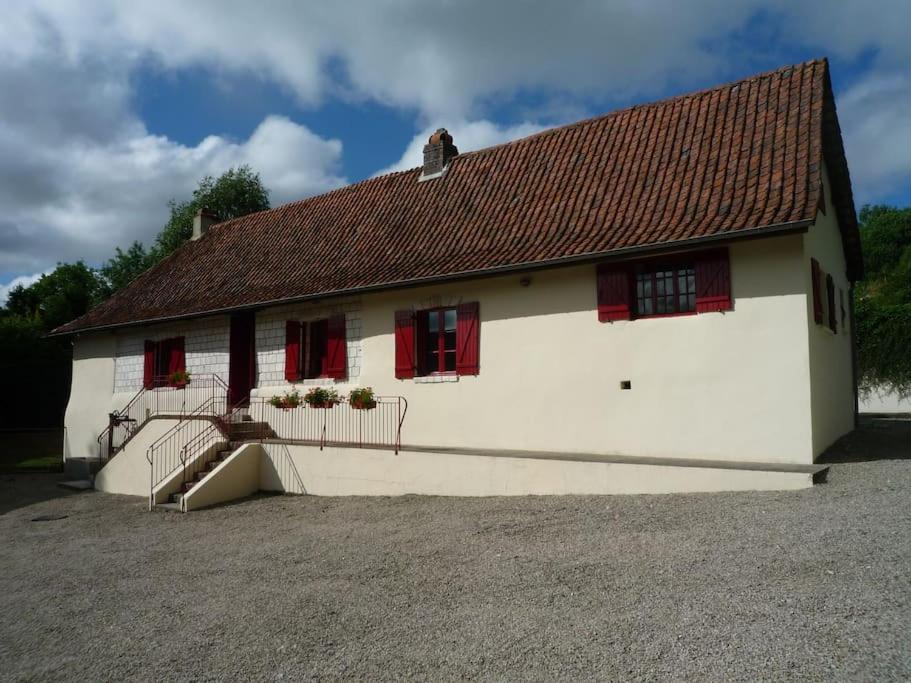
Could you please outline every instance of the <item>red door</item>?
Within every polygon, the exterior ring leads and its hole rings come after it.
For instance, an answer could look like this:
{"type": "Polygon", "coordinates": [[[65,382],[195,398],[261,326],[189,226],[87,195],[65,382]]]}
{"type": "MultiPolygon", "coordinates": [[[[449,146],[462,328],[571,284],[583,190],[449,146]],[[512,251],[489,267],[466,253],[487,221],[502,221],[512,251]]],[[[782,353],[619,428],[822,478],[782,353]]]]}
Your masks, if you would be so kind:
{"type": "Polygon", "coordinates": [[[232,407],[249,402],[250,392],[255,382],[255,345],[254,341],[255,323],[255,314],[251,312],[233,314],[231,318],[229,353],[229,399],[232,407]]]}

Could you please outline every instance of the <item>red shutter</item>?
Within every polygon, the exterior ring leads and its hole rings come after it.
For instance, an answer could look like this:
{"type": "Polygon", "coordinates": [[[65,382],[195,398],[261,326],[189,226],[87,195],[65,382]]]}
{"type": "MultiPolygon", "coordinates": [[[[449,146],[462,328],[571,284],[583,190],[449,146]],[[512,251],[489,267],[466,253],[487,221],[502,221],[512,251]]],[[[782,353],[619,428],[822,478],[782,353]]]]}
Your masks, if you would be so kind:
{"type": "Polygon", "coordinates": [[[155,369],[155,364],[157,348],[157,344],[152,341],[146,340],[144,348],[144,366],[143,387],[150,390],[154,387],[155,369]]]}
{"type": "Polygon", "coordinates": [[[732,306],[729,260],[728,253],[726,249],[706,253],[697,257],[695,265],[696,295],[696,312],[700,313],[731,310],[732,306]]]}
{"type": "Polygon", "coordinates": [[[162,356],[165,360],[166,364],[166,373],[168,384],[170,384],[170,378],[173,373],[180,371],[185,371],[184,337],[177,337],[162,341],[162,356]]]}
{"type": "Polygon", "coordinates": [[[344,379],[347,375],[347,353],[346,330],[346,321],[344,315],[337,315],[328,319],[327,330],[327,376],[336,379],[344,379]]]}
{"type": "Polygon", "coordinates": [[[812,285],[813,303],[814,319],[816,323],[821,324],[823,321],[823,307],[820,286],[820,265],[814,257],[811,262],[812,285]]]}
{"type": "Polygon", "coordinates": [[[456,370],[458,375],[479,375],[479,305],[477,301],[460,304],[457,308],[456,347],[456,370]]]}
{"type": "Polygon", "coordinates": [[[411,310],[404,310],[395,312],[395,377],[399,379],[413,378],[415,374],[415,341],[414,316],[411,310]]]}
{"type": "Polygon", "coordinates": [[[828,323],[830,328],[833,332],[837,332],[837,316],[835,306],[835,290],[833,277],[830,274],[826,276],[827,299],[828,305],[828,323]]]}
{"type": "Polygon", "coordinates": [[[602,265],[597,268],[597,295],[598,317],[599,321],[606,322],[621,320],[629,320],[631,316],[629,274],[626,269],[602,265]]]}
{"type": "Polygon", "coordinates": [[[285,379],[289,382],[294,382],[300,379],[301,375],[301,323],[297,321],[286,321],[285,362],[285,379]]]}

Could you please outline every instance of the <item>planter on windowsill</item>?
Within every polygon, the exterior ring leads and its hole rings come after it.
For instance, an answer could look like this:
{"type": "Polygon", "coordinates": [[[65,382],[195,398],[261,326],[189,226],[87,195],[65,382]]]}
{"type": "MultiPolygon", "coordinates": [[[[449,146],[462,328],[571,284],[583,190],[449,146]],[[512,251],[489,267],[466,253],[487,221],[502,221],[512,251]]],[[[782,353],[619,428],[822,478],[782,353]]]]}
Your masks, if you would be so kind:
{"type": "Polygon", "coordinates": [[[365,401],[350,401],[351,409],[360,410],[368,410],[375,409],[377,405],[376,400],[369,400],[365,401]]]}

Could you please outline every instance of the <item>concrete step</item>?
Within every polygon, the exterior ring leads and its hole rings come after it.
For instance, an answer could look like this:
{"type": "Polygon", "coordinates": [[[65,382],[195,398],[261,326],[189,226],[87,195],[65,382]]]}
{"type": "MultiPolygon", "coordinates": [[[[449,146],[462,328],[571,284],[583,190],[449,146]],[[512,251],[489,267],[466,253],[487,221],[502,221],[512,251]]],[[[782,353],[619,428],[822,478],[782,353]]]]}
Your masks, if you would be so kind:
{"type": "Polygon", "coordinates": [[[180,504],[173,502],[169,502],[167,503],[161,503],[154,506],[156,510],[157,509],[176,512],[180,512],[180,504]]]}

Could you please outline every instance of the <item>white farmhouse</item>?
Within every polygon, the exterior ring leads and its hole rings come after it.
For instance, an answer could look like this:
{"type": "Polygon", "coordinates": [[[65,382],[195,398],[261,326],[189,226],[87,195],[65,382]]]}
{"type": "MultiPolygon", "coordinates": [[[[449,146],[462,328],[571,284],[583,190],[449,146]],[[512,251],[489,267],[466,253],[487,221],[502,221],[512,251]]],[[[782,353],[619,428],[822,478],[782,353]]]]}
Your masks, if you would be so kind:
{"type": "Polygon", "coordinates": [[[852,283],[863,274],[858,229],[827,63],[820,59],[689,95],[606,114],[495,147],[461,154],[443,128],[428,139],[423,167],[376,177],[315,197],[226,222],[200,211],[192,241],[86,315],[54,331],[74,337],[73,387],[66,417],[66,459],[100,464],[95,487],[192,509],[262,490],[331,495],[424,493],[446,495],[577,494],[776,489],[810,486],[826,469],[814,462],[824,450],[855,425],[856,393],[852,359],[852,283]],[[309,404],[296,401],[315,388],[337,391],[311,394],[309,404]],[[371,387],[375,400],[351,391],[371,387]]]}

